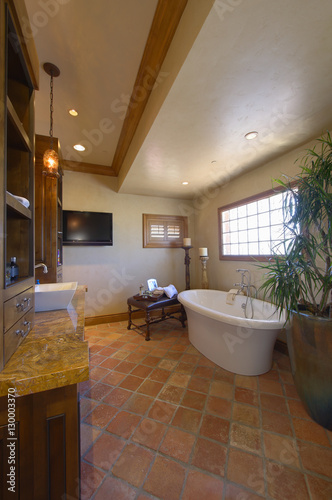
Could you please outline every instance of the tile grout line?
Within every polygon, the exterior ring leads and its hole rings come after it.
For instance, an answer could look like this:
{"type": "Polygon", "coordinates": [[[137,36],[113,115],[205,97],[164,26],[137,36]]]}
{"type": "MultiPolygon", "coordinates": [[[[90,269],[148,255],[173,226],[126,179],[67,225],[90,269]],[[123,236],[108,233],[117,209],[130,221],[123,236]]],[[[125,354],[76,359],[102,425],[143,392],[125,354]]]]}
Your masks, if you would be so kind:
{"type": "MultiPolygon", "coordinates": [[[[207,392],[197,390],[197,386],[193,389],[188,387],[191,379],[195,376],[194,373],[198,366],[205,366],[203,365],[199,365],[199,360],[203,358],[200,356],[194,365],[189,378],[185,387],[180,386],[176,386],[184,389],[184,391],[179,402],[177,403],[169,403],[179,408],[188,408],[194,411],[200,411],[201,415],[199,425],[197,431],[194,433],[180,427],[173,426],[172,423],[177,410],[173,413],[172,420],[165,425],[164,433],[159,443],[157,451],[153,450],[154,454],[153,464],[155,461],[157,456],[162,456],[176,462],[185,467],[186,472],[184,481],[182,485],[181,494],[182,497],[190,470],[196,470],[195,466],[192,463],[192,459],[197,441],[200,435],[199,431],[205,415],[214,415],[213,411],[208,412],[207,407],[208,401],[211,396],[211,382],[207,392]],[[163,453],[160,449],[169,429],[171,428],[180,429],[184,432],[187,432],[195,435],[195,440],[192,446],[190,456],[187,463],[178,460],[173,457],[163,453]],[[188,390],[205,395],[204,407],[200,410],[194,409],[190,407],[182,406],[185,395],[188,390]]],[[[268,459],[265,452],[263,437],[265,432],[268,432],[287,440],[290,439],[294,443],[300,466],[300,470],[297,466],[291,467],[291,470],[295,470],[299,472],[304,476],[308,494],[311,496],[309,485],[308,476],[310,475],[319,479],[331,482],[331,478],[325,476],[304,468],[299,450],[299,442],[308,442],[297,437],[295,433],[294,422],[294,418],[302,418],[293,414],[289,405],[289,401],[293,399],[293,398],[287,396],[286,388],[285,386],[287,377],[282,378],[281,371],[284,371],[277,362],[278,380],[282,388],[282,398],[285,402],[287,410],[287,414],[286,415],[290,423],[292,432],[291,438],[287,435],[279,432],[268,430],[263,428],[263,410],[277,415],[280,414],[284,415],[284,412],[276,411],[270,407],[264,409],[261,400],[262,392],[258,381],[258,388],[259,396],[258,400],[259,418],[260,427],[259,427],[261,451],[264,464],[264,470],[265,476],[264,480],[266,489],[267,485],[266,468],[267,459],[277,464],[282,465],[282,462],[276,460],[268,459]]],[[[225,420],[229,420],[229,430],[227,443],[221,443],[212,438],[202,437],[226,446],[227,452],[224,473],[224,477],[218,475],[214,475],[210,472],[200,468],[196,469],[202,472],[202,471],[209,476],[218,478],[223,480],[224,484],[223,490],[223,494],[225,497],[227,484],[233,482],[227,481],[228,463],[229,453],[232,448],[231,441],[231,436],[232,424],[236,422],[234,412],[235,403],[240,405],[249,407],[254,406],[242,401],[236,401],[235,396],[236,380],[233,380],[233,396],[231,402],[231,411],[230,418],[225,420]]],[[[155,401],[165,402],[165,400],[159,400],[158,398],[163,388],[167,383],[172,374],[176,373],[176,367],[181,363],[181,359],[191,344],[187,344],[187,349],[181,352],[181,356],[177,360],[175,365],[165,381],[156,396],[147,395],[143,393],[137,393],[138,389],[141,387],[145,380],[149,380],[149,375],[141,380],[142,381],[135,391],[129,390],[132,393],[129,399],[131,398],[133,394],[141,394],[148,397],[151,397],[152,400],[148,408],[143,415],[140,415],[140,420],[135,428],[132,432],[127,441],[134,443],[131,439],[135,431],[143,420],[145,418],[155,421],[152,417],[149,417],[149,413],[155,401]]],[[[90,400],[96,403],[96,407],[102,404],[105,404],[117,410],[117,411],[104,427],[93,426],[93,424],[85,423],[101,433],[106,432],[118,438],[123,439],[123,437],[115,435],[105,429],[110,425],[110,424],[123,409],[106,403],[103,401],[114,389],[119,387],[122,382],[122,380],[115,386],[110,386],[111,388],[109,392],[100,400],[90,400]]],[[[171,347],[177,344],[181,346],[181,339],[185,336],[179,330],[172,343],[168,348],[166,352],[171,352],[171,347]]],[[[153,356],[153,350],[158,348],[156,344],[149,352],[147,351],[145,356],[142,360],[135,362],[136,366],[141,365],[148,356],[153,356]]],[[[93,387],[98,383],[102,383],[103,379],[107,377],[107,373],[100,379],[93,381],[93,386],[86,390],[81,396],[81,398],[88,399],[84,395],[93,387]]],[[[310,440],[308,444],[316,446],[325,450],[330,448],[310,440]]],[[[240,421],[238,425],[244,425],[250,428],[258,429],[254,425],[250,425],[250,423],[240,421]]],[[[160,356],[158,363],[152,367],[152,373],[158,366],[161,361],[165,358],[160,356]]],[[[215,365],[211,381],[216,380],[217,369],[215,365]]],[[[101,485],[104,481],[108,474],[105,474],[103,480],[91,498],[94,498],[101,485]]],[[[99,438],[100,434],[89,447],[89,448],[85,450],[84,457],[88,452],[88,451],[99,438]]],[[[124,349],[126,344],[133,343],[132,340],[127,339],[124,345],[119,348],[119,350],[124,349]]],[[[137,347],[132,351],[127,351],[130,353],[136,352],[142,345],[137,341],[137,347]]],[[[84,419],[85,419],[93,412],[94,408],[92,408],[85,414],[84,419]]],[[[329,443],[331,443],[330,435],[325,430],[325,434],[329,443]]],[[[142,489],[148,477],[149,472],[147,472],[143,483],[141,487],[142,489]]],[[[130,375],[134,368],[129,372],[124,374],[124,379],[130,375]]],[[[130,482],[124,480],[124,484],[134,487],[130,482]]],[[[232,483],[243,488],[247,491],[247,486],[232,483]]],[[[118,335],[124,336],[128,333],[124,330],[118,335]]],[[[146,448],[140,443],[136,444],[145,449],[151,450],[151,448],[146,448]]],[[[84,461],[82,457],[82,461],[93,467],[95,465],[84,461]]],[[[112,469],[121,455],[122,451],[119,456],[112,466],[112,469]]],[[[216,416],[223,419],[225,418],[217,413],[216,416]]],[[[167,335],[172,334],[172,330],[170,329],[167,335]]],[[[241,447],[235,448],[245,452],[241,447]]],[[[125,361],[126,358],[122,358],[119,362],[125,361]]],[[[247,452],[255,456],[259,456],[256,454],[247,452]]],[[[112,341],[106,345],[111,346],[112,341]]],[[[163,345],[160,349],[162,349],[167,346],[163,345]]],[[[102,361],[94,367],[98,367],[102,361]]],[[[149,471],[151,470],[152,464],[151,462],[149,471]]],[[[103,339],[100,339],[95,342],[101,341],[103,339]]],[[[188,374],[187,372],[183,372],[183,374],[188,374]]],[[[271,393],[267,392],[267,394],[273,394],[273,392],[271,393]]],[[[110,368],[110,372],[114,371],[110,368]]],[[[95,470],[98,470],[97,465],[95,470]]],[[[101,350],[107,346],[105,345],[101,350]]],[[[127,410],[130,414],[130,410],[127,410]]],[[[95,339],[99,337],[94,337],[95,339]]]]}

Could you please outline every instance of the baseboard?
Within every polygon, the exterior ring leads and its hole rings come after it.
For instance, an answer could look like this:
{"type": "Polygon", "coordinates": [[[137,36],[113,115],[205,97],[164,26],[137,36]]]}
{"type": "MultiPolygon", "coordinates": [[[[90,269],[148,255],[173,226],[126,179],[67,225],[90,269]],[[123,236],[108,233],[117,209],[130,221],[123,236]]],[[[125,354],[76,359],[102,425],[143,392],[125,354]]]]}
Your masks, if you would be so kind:
{"type": "MultiPolygon", "coordinates": [[[[128,315],[127,311],[122,313],[118,313],[107,315],[88,317],[85,318],[85,325],[88,326],[94,326],[100,324],[111,323],[115,322],[128,321],[128,315]]],[[[144,318],[144,311],[140,311],[136,313],[132,313],[132,316],[136,318],[140,318],[140,317],[144,318]]]]}
{"type": "Polygon", "coordinates": [[[289,355],[288,348],[286,343],[278,339],[277,339],[275,344],[274,349],[284,354],[289,355]]]}
{"type": "MultiPolygon", "coordinates": [[[[106,315],[94,316],[85,318],[85,326],[93,326],[101,324],[117,322],[128,321],[128,312],[121,312],[123,313],[118,313],[106,315]]],[[[137,310],[137,311],[132,312],[132,318],[145,318],[145,314],[144,311],[137,310]]],[[[174,312],[178,309],[178,305],[174,305],[176,306],[168,307],[168,312],[174,312]]],[[[152,311],[151,316],[158,314],[158,311],[152,311]]]]}

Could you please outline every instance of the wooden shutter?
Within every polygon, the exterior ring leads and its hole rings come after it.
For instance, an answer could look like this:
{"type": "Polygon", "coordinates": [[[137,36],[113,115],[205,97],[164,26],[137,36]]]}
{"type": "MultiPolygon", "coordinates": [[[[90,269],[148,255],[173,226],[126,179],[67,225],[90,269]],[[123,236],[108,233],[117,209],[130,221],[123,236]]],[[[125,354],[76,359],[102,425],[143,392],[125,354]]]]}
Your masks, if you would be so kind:
{"type": "Polygon", "coordinates": [[[183,238],[187,236],[187,217],[181,216],[173,216],[153,214],[143,214],[143,248],[174,247],[183,247],[183,238]]]}

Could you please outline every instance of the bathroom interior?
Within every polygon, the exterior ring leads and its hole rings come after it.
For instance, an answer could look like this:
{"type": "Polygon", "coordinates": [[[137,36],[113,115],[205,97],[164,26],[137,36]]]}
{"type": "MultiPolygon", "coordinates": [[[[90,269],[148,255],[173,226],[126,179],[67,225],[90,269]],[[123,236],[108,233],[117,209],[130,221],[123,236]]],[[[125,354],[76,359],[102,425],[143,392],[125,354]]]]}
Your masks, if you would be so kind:
{"type": "MultiPolygon", "coordinates": [[[[255,200],[274,189],[274,178],[298,175],[298,159],[331,127],[332,4],[327,0],[280,2],[268,6],[264,0],[146,0],[98,0],[92,4],[86,0],[3,0],[1,8],[1,47],[5,38],[8,6],[30,73],[40,75],[32,79],[34,102],[28,127],[33,145],[28,176],[32,189],[14,193],[27,199],[32,190],[28,260],[23,239],[15,238],[20,273],[26,267],[26,277],[12,283],[6,281],[9,247],[1,250],[3,307],[13,299],[12,289],[25,294],[25,283],[34,289],[36,283],[75,283],[75,295],[67,310],[29,311],[22,336],[10,356],[6,356],[6,312],[0,322],[4,340],[0,352],[5,361],[0,374],[1,447],[7,438],[9,394],[16,388],[16,417],[24,432],[15,450],[15,465],[8,483],[2,482],[2,498],[39,499],[124,499],[317,500],[332,500],[332,432],[313,421],[305,410],[294,384],[282,320],[267,348],[267,362],[262,360],[263,342],[249,347],[246,324],[236,344],[230,332],[221,365],[214,355],[214,340],[209,335],[212,328],[187,315],[186,327],[173,318],[151,325],[149,343],[142,328],[128,328],[128,299],[147,287],[147,280],[154,278],[162,288],[172,284],[179,294],[204,290],[208,300],[243,304],[241,279],[248,279],[259,299],[263,272],[252,255],[231,257],[221,253],[219,209],[255,200]],[[112,214],[112,243],[104,245],[75,245],[62,241],[62,213],[72,211],[112,214]],[[145,244],[146,214],[184,218],[186,227],[177,245],[145,244]],[[49,145],[59,152],[59,178],[43,176],[42,155],[49,145]],[[188,334],[191,320],[201,334],[199,342],[188,334]],[[60,74],[49,74],[43,66],[47,61],[56,66],[60,74]],[[238,353],[236,370],[226,363],[238,353]],[[212,291],[226,291],[224,298],[212,298],[212,291]],[[86,147],[82,153],[72,148],[77,143],[86,147]],[[249,141],[245,135],[255,130],[257,136],[249,141]],[[40,428],[46,440],[37,437],[40,428]],[[79,116],[68,115],[74,108],[79,116]]],[[[1,193],[1,232],[14,220],[15,203],[5,191],[13,191],[19,183],[12,181],[1,193]]],[[[5,97],[7,87],[1,82],[2,117],[12,112],[5,97]]],[[[1,161],[6,165],[5,128],[2,124],[1,161]]],[[[3,50],[0,61],[3,68],[7,64],[3,50]]],[[[9,459],[1,468],[4,478],[9,459]]],[[[144,322],[144,314],[137,312],[138,320],[144,322]]]]}

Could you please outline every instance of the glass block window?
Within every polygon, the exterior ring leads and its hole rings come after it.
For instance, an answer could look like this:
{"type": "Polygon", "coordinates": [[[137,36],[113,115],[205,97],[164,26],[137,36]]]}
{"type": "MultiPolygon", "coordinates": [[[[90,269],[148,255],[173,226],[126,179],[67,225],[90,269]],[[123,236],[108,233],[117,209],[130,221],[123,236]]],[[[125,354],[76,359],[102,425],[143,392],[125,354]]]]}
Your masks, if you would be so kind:
{"type": "Polygon", "coordinates": [[[285,194],[281,192],[270,191],[253,198],[249,198],[235,204],[229,205],[218,209],[219,228],[220,240],[220,260],[249,260],[253,257],[258,260],[262,260],[276,253],[283,253],[283,245],[285,238],[290,237],[290,234],[285,234],[283,224],[289,215],[289,211],[284,209],[284,200],[285,194]]]}
{"type": "Polygon", "coordinates": [[[143,247],[146,248],[169,247],[183,247],[183,238],[187,236],[187,217],[181,216],[173,216],[153,214],[143,214],[143,247]]]}

